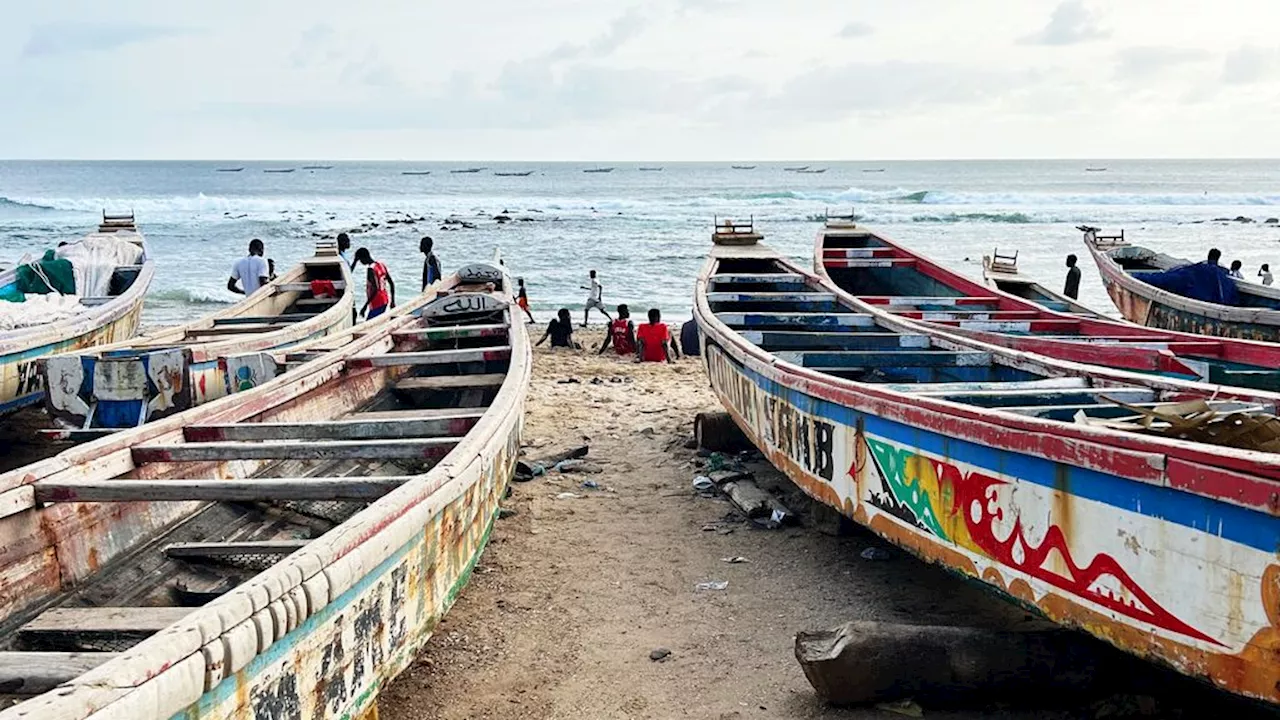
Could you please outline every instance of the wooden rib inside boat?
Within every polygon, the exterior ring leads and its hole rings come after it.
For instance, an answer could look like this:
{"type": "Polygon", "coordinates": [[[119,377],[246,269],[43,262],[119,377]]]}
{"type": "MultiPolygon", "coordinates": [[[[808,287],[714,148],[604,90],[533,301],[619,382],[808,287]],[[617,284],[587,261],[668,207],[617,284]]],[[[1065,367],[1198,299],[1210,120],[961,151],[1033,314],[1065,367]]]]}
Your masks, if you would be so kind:
{"type": "Polygon", "coordinates": [[[317,253],[238,303],[190,323],[158,330],[128,341],[97,347],[87,352],[50,358],[41,363],[41,373],[49,389],[45,408],[63,428],[49,433],[60,439],[84,440],[165,417],[263,381],[254,375],[227,376],[218,359],[232,353],[263,351],[304,342],[349,328],[354,317],[351,273],[332,242],[318,244],[317,253]]]}
{"type": "Polygon", "coordinates": [[[163,420],[105,437],[0,477],[0,537],[14,539],[0,546],[0,691],[14,700],[58,689],[20,704],[0,718],[147,717],[275,717],[263,707],[294,707],[296,717],[350,717],[369,709],[378,688],[408,664],[466,580],[483,546],[516,461],[531,359],[523,322],[512,322],[506,276],[490,267],[483,284],[455,276],[408,311],[356,332],[283,376],[163,420]]]}
{"type": "Polygon", "coordinates": [[[925,278],[907,295],[889,295],[886,279],[911,263],[861,232],[832,247],[880,272],[858,279],[854,289],[869,296],[862,302],[762,245],[715,244],[698,282],[694,308],[712,388],[736,422],[769,459],[810,495],[907,551],[982,583],[1060,623],[1085,630],[1121,648],[1244,696],[1280,704],[1280,666],[1273,653],[1280,644],[1280,569],[1275,552],[1280,545],[1280,454],[1274,453],[1279,394],[1221,387],[1057,360],[961,338],[945,326],[907,320],[912,312],[956,313],[951,322],[964,322],[967,312],[1002,313],[998,297],[959,297],[925,278]]]}
{"type": "Polygon", "coordinates": [[[849,295],[901,317],[988,343],[1062,359],[1229,385],[1272,390],[1280,389],[1280,345],[1153,329],[1116,320],[1076,313],[1065,303],[1041,305],[970,280],[873,231],[852,224],[828,225],[818,233],[815,249],[815,269],[849,295]]]}

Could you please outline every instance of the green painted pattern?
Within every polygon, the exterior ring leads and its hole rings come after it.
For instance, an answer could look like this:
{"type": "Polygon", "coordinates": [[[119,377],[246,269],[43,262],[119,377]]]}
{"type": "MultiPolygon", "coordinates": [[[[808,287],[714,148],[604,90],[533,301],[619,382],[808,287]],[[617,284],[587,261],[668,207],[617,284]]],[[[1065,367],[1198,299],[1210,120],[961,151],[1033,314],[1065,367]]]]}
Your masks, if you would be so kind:
{"type": "Polygon", "coordinates": [[[899,449],[885,442],[867,437],[865,441],[881,470],[881,477],[888,483],[890,491],[899,502],[910,510],[916,518],[926,529],[939,538],[951,540],[934,513],[928,492],[922,487],[918,473],[918,464],[927,461],[906,449],[899,449]]]}

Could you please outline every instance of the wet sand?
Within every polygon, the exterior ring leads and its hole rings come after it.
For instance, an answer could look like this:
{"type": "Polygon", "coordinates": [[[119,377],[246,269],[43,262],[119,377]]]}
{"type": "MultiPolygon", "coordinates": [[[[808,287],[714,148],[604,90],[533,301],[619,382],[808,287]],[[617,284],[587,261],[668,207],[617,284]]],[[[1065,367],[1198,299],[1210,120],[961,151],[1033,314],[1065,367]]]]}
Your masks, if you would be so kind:
{"type": "MultiPolygon", "coordinates": [[[[888,547],[859,528],[840,537],[831,518],[808,506],[792,485],[767,465],[752,465],[763,485],[775,485],[808,520],[804,527],[765,531],[735,520],[727,501],[698,497],[691,489],[696,454],[685,447],[696,411],[719,408],[697,359],[642,365],[595,353],[600,331],[579,339],[592,351],[536,350],[525,437],[530,457],[586,441],[600,474],[554,474],[516,485],[506,505],[517,513],[500,521],[471,582],[416,662],[383,693],[380,703],[382,720],[560,718],[895,718],[875,708],[829,709],[815,695],[794,659],[794,633],[834,626],[849,620],[1005,626],[1026,620],[1025,612],[973,585],[890,548],[888,560],[866,560],[859,555],[867,546],[888,547]],[[724,591],[695,591],[702,581],[729,581],[724,591]],[[649,658],[655,648],[669,648],[671,656],[660,663],[649,658]],[[723,558],[742,556],[749,562],[730,565],[723,558]],[[583,488],[586,479],[607,489],[583,488]]],[[[942,711],[925,707],[926,718],[1178,717],[1205,701],[1221,712],[1228,700],[1181,679],[1166,679],[1161,698],[1121,697],[1068,709],[942,711]]]]}

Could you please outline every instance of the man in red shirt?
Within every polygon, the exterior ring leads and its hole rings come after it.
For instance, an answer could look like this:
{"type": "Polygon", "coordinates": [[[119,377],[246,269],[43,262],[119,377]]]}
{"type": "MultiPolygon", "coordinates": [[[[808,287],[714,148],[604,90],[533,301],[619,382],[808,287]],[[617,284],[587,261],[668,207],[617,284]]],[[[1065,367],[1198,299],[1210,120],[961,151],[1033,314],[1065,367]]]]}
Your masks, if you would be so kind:
{"type": "Polygon", "coordinates": [[[641,325],[636,329],[637,349],[637,361],[654,362],[672,362],[672,352],[678,358],[679,352],[671,341],[671,335],[666,325],[660,322],[660,311],[655,308],[648,310],[649,322],[641,325]]]}
{"type": "Polygon", "coordinates": [[[619,304],[617,308],[618,317],[610,322],[603,342],[598,352],[601,356],[611,345],[619,356],[627,356],[636,353],[635,327],[629,316],[629,307],[625,304],[619,304]]]}
{"type": "Polygon", "coordinates": [[[361,311],[368,321],[376,318],[390,308],[395,308],[395,285],[387,268],[383,263],[374,261],[368,249],[361,247],[355,254],[355,263],[367,265],[369,269],[367,275],[367,300],[361,311]]]}

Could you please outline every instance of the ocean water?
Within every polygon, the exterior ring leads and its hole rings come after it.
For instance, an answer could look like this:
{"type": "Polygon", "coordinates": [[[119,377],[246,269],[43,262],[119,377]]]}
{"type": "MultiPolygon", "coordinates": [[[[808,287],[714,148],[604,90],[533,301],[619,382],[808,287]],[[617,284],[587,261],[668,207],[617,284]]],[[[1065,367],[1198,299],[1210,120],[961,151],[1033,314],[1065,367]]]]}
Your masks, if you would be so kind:
{"type": "Polygon", "coordinates": [[[501,252],[512,272],[526,279],[535,315],[544,320],[565,306],[580,320],[588,269],[600,271],[606,304],[628,303],[636,313],[657,306],[674,322],[689,317],[694,279],[708,249],[714,218],[753,219],[769,244],[807,264],[823,212],[856,212],[863,223],[979,280],[981,256],[995,248],[1019,251],[1022,270],[1053,286],[1060,285],[1068,252],[1082,256],[1082,301],[1114,313],[1080,241],[1079,223],[1126,231],[1131,240],[1176,256],[1200,259],[1211,246],[1222,248],[1225,262],[1240,258],[1250,276],[1262,262],[1280,263],[1280,226],[1265,221],[1280,215],[1280,161],[1093,161],[811,162],[822,174],[787,173],[785,164],[761,163],[752,170],[734,170],[729,163],[651,163],[662,171],[641,171],[638,164],[619,164],[609,173],[583,173],[591,166],[571,163],[479,163],[481,173],[450,173],[466,165],[425,163],[98,162],[0,162],[0,262],[12,262],[92,229],[102,212],[133,211],[159,265],[143,321],[153,325],[184,321],[237,299],[224,289],[230,268],[252,238],[262,238],[279,271],[310,254],[315,240],[344,230],[390,267],[403,299],[418,291],[421,273],[420,236],[432,235],[445,270],[501,252]],[[443,219],[464,219],[475,228],[445,229],[443,219]],[[527,177],[500,177],[494,172],[531,172],[527,177]],[[305,170],[303,164],[332,165],[331,169],[305,170]],[[291,173],[264,173],[264,169],[297,168],[291,173]],[[505,212],[513,221],[499,224],[494,217],[505,212]]]}

